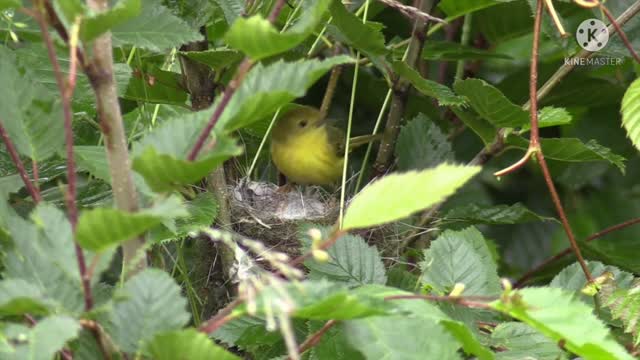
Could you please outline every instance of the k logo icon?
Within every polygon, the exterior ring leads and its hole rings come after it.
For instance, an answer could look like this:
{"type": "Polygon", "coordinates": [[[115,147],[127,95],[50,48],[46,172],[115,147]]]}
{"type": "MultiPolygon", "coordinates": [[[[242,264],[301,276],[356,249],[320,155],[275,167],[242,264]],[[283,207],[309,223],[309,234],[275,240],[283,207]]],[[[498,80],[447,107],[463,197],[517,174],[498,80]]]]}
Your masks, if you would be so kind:
{"type": "Polygon", "coordinates": [[[607,26],[601,21],[597,19],[589,19],[582,22],[579,26],[576,35],[577,43],[584,49],[593,52],[598,51],[605,47],[609,39],[609,34],[607,26]]]}

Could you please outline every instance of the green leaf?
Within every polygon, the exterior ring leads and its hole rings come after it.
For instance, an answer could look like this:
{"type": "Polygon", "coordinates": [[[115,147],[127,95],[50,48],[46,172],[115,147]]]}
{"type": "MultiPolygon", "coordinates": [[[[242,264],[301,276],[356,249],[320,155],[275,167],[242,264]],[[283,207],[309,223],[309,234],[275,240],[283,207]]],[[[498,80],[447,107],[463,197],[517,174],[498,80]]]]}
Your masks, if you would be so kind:
{"type": "Polygon", "coordinates": [[[16,9],[22,7],[22,1],[20,0],[0,0],[0,11],[3,11],[9,9],[16,9]]]}
{"type": "Polygon", "coordinates": [[[487,121],[481,117],[472,110],[468,109],[464,109],[461,107],[451,107],[452,112],[468,127],[481,138],[485,146],[491,146],[496,140],[496,129],[487,121]]]}
{"type": "Polygon", "coordinates": [[[415,70],[408,66],[405,62],[397,61],[392,64],[393,70],[401,77],[407,80],[421,93],[427,96],[437,99],[440,106],[446,106],[463,105],[466,101],[461,97],[456,95],[446,86],[424,78],[415,70]]]}
{"type": "Polygon", "coordinates": [[[424,251],[424,260],[420,265],[422,272],[422,279],[423,283],[430,286],[439,294],[448,294],[458,282],[465,285],[462,295],[486,295],[491,296],[500,294],[500,282],[497,272],[497,268],[485,240],[480,232],[472,227],[459,231],[446,230],[431,244],[430,248],[424,251]]]}
{"type": "Polygon", "coordinates": [[[88,172],[94,176],[108,183],[111,183],[111,179],[106,152],[103,146],[74,146],[74,153],[77,164],[79,170],[83,170],[88,172]]]}
{"type": "Polygon", "coordinates": [[[620,344],[615,341],[609,332],[608,328],[593,314],[591,308],[570,294],[559,289],[547,288],[528,288],[516,291],[512,296],[506,297],[489,304],[494,308],[511,316],[529,325],[555,342],[562,342],[565,348],[587,360],[615,360],[634,359],[620,344]]]}
{"type": "Polygon", "coordinates": [[[240,360],[240,358],[217,345],[203,333],[199,332],[194,329],[187,329],[179,331],[157,334],[147,345],[147,350],[154,360],[174,360],[178,359],[201,360],[217,359],[224,360],[232,360],[236,359],[240,360]]]}
{"type": "Polygon", "coordinates": [[[20,154],[36,160],[40,162],[50,157],[63,147],[64,142],[62,110],[58,94],[49,92],[45,87],[39,85],[31,69],[19,67],[14,53],[3,47],[0,51],[0,82],[10,91],[0,97],[0,121],[20,154]]]}
{"type": "Polygon", "coordinates": [[[129,82],[125,92],[122,96],[126,99],[153,103],[173,105],[185,107],[188,99],[188,95],[181,82],[181,74],[162,70],[155,67],[151,67],[145,70],[138,69],[134,70],[138,75],[132,78],[129,82]]]}
{"type": "Polygon", "coordinates": [[[240,0],[214,0],[216,4],[220,7],[228,24],[233,24],[238,17],[241,17],[245,10],[244,6],[244,2],[240,0]]]}
{"type": "MultiPolygon", "coordinates": [[[[310,360],[339,359],[360,360],[365,358],[347,342],[346,335],[342,326],[334,326],[324,333],[318,344],[311,349],[310,360]]],[[[309,335],[313,334],[320,330],[325,323],[326,322],[312,321],[309,324],[309,335]]]]}
{"type": "Polygon", "coordinates": [[[7,316],[28,314],[35,315],[40,315],[48,313],[48,304],[43,298],[42,294],[39,288],[21,279],[7,279],[0,282],[0,316],[7,316]]]}
{"type": "MultiPolygon", "coordinates": [[[[637,279],[631,289],[619,289],[616,285],[611,285],[612,289],[609,290],[611,293],[601,297],[605,306],[609,308],[614,319],[620,319],[624,325],[624,331],[633,335],[634,341],[634,345],[637,346],[640,342],[639,322],[640,320],[640,284],[637,279]]],[[[602,295],[605,289],[603,288],[598,295],[602,295]]]]}
{"type": "MultiPolygon", "coordinates": [[[[625,171],[625,158],[612,152],[610,149],[599,144],[593,139],[585,143],[576,138],[542,138],[540,142],[545,158],[550,159],[568,162],[606,161],[616,166],[624,175],[625,171]]],[[[520,137],[514,136],[509,136],[506,141],[508,145],[525,150],[528,148],[528,141],[520,137]]]]}
{"type": "Polygon", "coordinates": [[[332,24],[336,26],[329,25],[329,29],[336,29],[332,31],[340,41],[359,50],[372,55],[384,55],[387,51],[385,44],[385,40],[380,27],[374,27],[372,23],[364,24],[361,19],[348,11],[340,1],[334,1],[331,5],[330,10],[332,17],[332,24]]]}
{"type": "MultiPolygon", "coordinates": [[[[280,61],[267,65],[259,64],[253,67],[247,75],[226,108],[216,126],[217,129],[223,129],[228,132],[242,128],[274,113],[279,108],[297,98],[304,96],[307,89],[329,70],[337,65],[353,62],[349,56],[335,56],[322,61],[316,60],[302,60],[294,62],[286,62],[280,61]]],[[[211,114],[220,102],[220,96],[208,113],[211,114]]]]}
{"type": "Polygon", "coordinates": [[[471,60],[509,59],[513,59],[509,55],[496,53],[489,50],[480,49],[454,42],[444,41],[432,41],[427,42],[424,47],[422,53],[422,58],[426,60],[448,61],[471,60]]]}
{"type": "Polygon", "coordinates": [[[24,326],[19,326],[13,325],[6,329],[5,333],[8,339],[10,339],[9,343],[13,348],[11,352],[3,354],[3,359],[10,360],[20,360],[24,359],[35,360],[51,360],[59,350],[63,348],[68,341],[78,336],[80,329],[79,323],[74,319],[67,316],[51,316],[41,320],[34,326],[30,329],[24,326]]]}
{"type": "MultiPolygon", "coordinates": [[[[132,18],[138,17],[141,13],[142,5],[143,1],[139,0],[119,0],[117,3],[106,11],[94,14],[82,19],[80,30],[80,39],[85,42],[90,41],[96,38],[100,35],[112,29],[115,25],[120,24],[132,18]]],[[[76,15],[72,18],[67,17],[67,21],[72,24],[75,20],[75,16],[81,16],[81,14],[73,14],[76,15]]]]}
{"type": "Polygon", "coordinates": [[[230,157],[241,154],[242,150],[230,136],[217,134],[215,138],[210,140],[205,144],[205,148],[194,161],[186,161],[187,157],[199,135],[209,118],[209,110],[170,119],[157,127],[134,145],[133,152],[133,169],[142,175],[150,188],[157,192],[167,191],[178,186],[191,184],[204,177],[230,157]],[[208,149],[212,144],[212,148],[208,149]]]}
{"type": "Polygon", "coordinates": [[[562,351],[557,344],[544,336],[531,327],[525,324],[517,322],[506,322],[498,325],[491,334],[491,342],[493,346],[504,350],[497,353],[497,359],[502,360],[519,360],[529,358],[540,360],[555,360],[561,358],[562,351]]]}
{"type": "Polygon", "coordinates": [[[41,204],[31,213],[32,223],[17,216],[11,216],[7,221],[7,227],[12,238],[14,246],[9,248],[3,261],[4,267],[3,278],[8,279],[22,280],[37,287],[43,298],[51,302],[52,307],[70,312],[78,312],[83,310],[83,297],[79,271],[76,259],[70,225],[65,216],[61,211],[50,205],[41,204]]]}
{"type": "MultiPolygon", "coordinates": [[[[382,284],[386,283],[385,269],[378,251],[375,246],[369,246],[362,237],[347,234],[340,237],[327,251],[329,255],[329,261],[321,262],[312,259],[305,261],[304,265],[310,270],[309,279],[320,279],[325,278],[331,281],[342,282],[352,286],[375,283],[382,284]]],[[[305,249],[311,249],[312,241],[305,230],[316,227],[310,226],[308,227],[303,227],[300,232],[301,240],[305,249]]],[[[326,228],[321,228],[324,238],[326,239],[331,229],[326,228]]]]}
{"type": "Polygon", "coordinates": [[[206,226],[213,224],[218,214],[218,202],[214,194],[207,192],[203,192],[196,195],[196,198],[186,203],[186,209],[188,213],[187,217],[176,220],[177,235],[185,235],[192,231],[196,231],[206,226]]]}
{"type": "Polygon", "coordinates": [[[350,344],[364,354],[366,359],[421,359],[460,359],[458,352],[459,345],[451,335],[439,324],[424,318],[401,316],[372,317],[344,322],[344,331],[350,344]],[[416,334],[428,334],[428,336],[416,336],[416,334]]]}
{"type": "MultiPolygon", "coordinates": [[[[572,116],[567,110],[563,108],[558,108],[549,106],[541,109],[538,115],[539,117],[539,128],[557,126],[570,124],[572,121],[572,116]]],[[[531,129],[530,122],[529,122],[523,126],[522,128],[523,132],[531,129]]]]}
{"type": "Polygon", "coordinates": [[[241,349],[247,349],[255,346],[266,345],[272,346],[281,340],[280,334],[266,330],[266,321],[260,318],[246,316],[242,316],[234,319],[228,322],[209,335],[214,338],[230,346],[235,346],[241,349]]]}
{"type": "Polygon", "coordinates": [[[159,202],[150,208],[133,213],[111,208],[98,208],[82,212],[78,221],[76,238],[78,243],[85,249],[100,252],[131,239],[160,224],[165,220],[188,215],[179,197],[173,196],[159,202]]]}
{"type": "Polygon", "coordinates": [[[455,83],[454,88],[457,93],[467,98],[470,105],[477,113],[497,128],[511,127],[512,128],[525,126],[529,121],[529,114],[519,106],[514,104],[504,96],[500,90],[480,79],[466,79],[455,83]]]}
{"type": "Polygon", "coordinates": [[[640,150],[640,79],[636,79],[629,87],[626,91],[621,104],[622,122],[629,138],[636,148],[640,150]]]}
{"type": "Polygon", "coordinates": [[[24,183],[21,178],[18,174],[0,177],[0,199],[4,199],[8,197],[9,194],[18,192],[23,186],[24,188],[24,183]]]}
{"type": "Polygon", "coordinates": [[[444,217],[447,222],[458,222],[474,224],[502,225],[544,221],[557,221],[552,217],[548,217],[540,215],[530,210],[520,203],[510,205],[480,206],[474,204],[470,204],[452,209],[444,217]]]}
{"type": "Polygon", "coordinates": [[[209,66],[214,70],[218,71],[242,59],[242,55],[237,51],[222,49],[211,49],[213,50],[199,51],[190,51],[180,52],[180,54],[193,60],[209,66]]]}
{"type": "Polygon", "coordinates": [[[191,42],[202,40],[202,36],[196,29],[192,29],[188,24],[178,17],[172,14],[171,11],[162,5],[156,0],[146,0],[142,2],[142,8],[139,15],[115,26],[111,30],[114,46],[120,46],[125,44],[152,51],[159,52],[191,42]]]}
{"type": "MultiPolygon", "coordinates": [[[[563,289],[563,290],[576,293],[574,295],[581,297],[584,302],[588,304],[593,304],[592,297],[585,295],[581,291],[588,284],[580,264],[576,262],[566,267],[555,276],[549,285],[550,287],[563,289]]],[[[610,273],[615,281],[618,287],[623,288],[629,288],[633,280],[633,274],[621,270],[615,266],[607,265],[597,261],[588,261],[586,265],[593,277],[598,277],[606,273],[610,273]]]]}
{"type": "Polygon", "coordinates": [[[297,22],[289,29],[283,32],[279,32],[268,20],[259,15],[255,15],[248,18],[237,18],[226,34],[224,39],[228,45],[243,52],[249,57],[255,61],[284,52],[299,45],[314,29],[322,19],[324,14],[332,0],[313,0],[311,1],[306,1],[302,4],[301,15],[297,22]]]}
{"type": "Polygon", "coordinates": [[[181,295],[181,289],[167,273],[156,269],[146,269],[128,280],[122,289],[117,291],[112,309],[109,314],[109,321],[105,328],[116,344],[125,352],[133,353],[145,342],[153,339],[156,334],[180,329],[187,323],[190,317],[186,309],[186,300],[181,295]]]}
{"type": "Polygon", "coordinates": [[[420,113],[416,117],[401,128],[396,144],[395,153],[398,163],[398,169],[402,171],[411,170],[420,170],[432,167],[444,162],[448,162],[454,160],[454,154],[446,135],[440,129],[440,128],[427,118],[424,114],[420,113]]]}
{"type": "Polygon", "coordinates": [[[372,183],[355,196],[348,208],[343,221],[343,230],[372,227],[405,218],[418,211],[439,203],[445,199],[480,171],[479,167],[443,164],[435,168],[421,171],[412,171],[400,174],[390,174],[372,183]]]}

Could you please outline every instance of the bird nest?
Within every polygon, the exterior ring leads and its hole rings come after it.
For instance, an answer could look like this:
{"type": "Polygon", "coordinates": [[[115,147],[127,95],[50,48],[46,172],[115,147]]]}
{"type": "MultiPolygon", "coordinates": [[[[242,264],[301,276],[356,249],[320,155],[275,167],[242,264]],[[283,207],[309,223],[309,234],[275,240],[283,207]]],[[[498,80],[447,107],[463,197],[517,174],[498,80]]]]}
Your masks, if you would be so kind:
{"type": "Polygon", "coordinates": [[[267,246],[292,255],[299,254],[300,243],[299,238],[299,226],[304,223],[311,223],[321,225],[333,225],[337,220],[339,209],[338,201],[323,189],[319,187],[307,187],[304,192],[296,188],[289,191],[281,191],[275,184],[260,182],[247,182],[238,184],[230,189],[230,205],[232,218],[237,231],[247,237],[261,241],[267,246]]]}

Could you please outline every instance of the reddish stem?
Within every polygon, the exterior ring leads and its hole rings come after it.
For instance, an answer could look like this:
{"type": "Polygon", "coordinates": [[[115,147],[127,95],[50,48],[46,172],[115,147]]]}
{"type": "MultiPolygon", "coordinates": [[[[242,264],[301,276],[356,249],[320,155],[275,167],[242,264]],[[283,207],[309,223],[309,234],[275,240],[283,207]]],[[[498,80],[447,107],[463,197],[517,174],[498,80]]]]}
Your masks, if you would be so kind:
{"type": "Polygon", "coordinates": [[[2,120],[0,120],[0,136],[5,144],[7,151],[15,165],[22,180],[27,190],[36,204],[42,201],[41,195],[38,190],[34,185],[29,178],[24,166],[23,162],[21,161],[16,148],[2,124],[2,120]]]}
{"type": "MultiPolygon", "coordinates": [[[[330,329],[337,324],[337,320],[330,320],[325,323],[323,327],[313,334],[308,337],[300,346],[298,350],[298,354],[302,354],[318,344],[325,333],[330,329]]],[[[288,360],[291,360],[291,357],[288,357],[288,360]]]]}
{"type": "MultiPolygon", "coordinates": [[[[570,247],[565,249],[559,253],[548,259],[543,262],[523,275],[516,283],[513,287],[521,287],[525,284],[536,274],[551,264],[555,262],[572,253],[572,248],[570,247]]],[[[612,226],[593,234],[586,239],[585,242],[589,242],[602,237],[612,232],[623,229],[630,226],[640,223],[640,218],[635,218],[612,226]]]]}
{"type": "Polygon", "coordinates": [[[214,316],[201,325],[198,329],[201,332],[208,334],[212,333],[218,329],[226,323],[234,318],[231,314],[236,307],[244,303],[244,298],[238,297],[224,308],[222,309],[214,316]]]}
{"type": "Polygon", "coordinates": [[[636,62],[640,63],[640,58],[633,48],[633,47],[627,36],[610,12],[607,7],[602,4],[599,6],[616,30],[625,45],[632,56],[636,61],[636,62]]]}
{"type": "MultiPolygon", "coordinates": [[[[223,93],[222,98],[213,113],[209,121],[201,133],[188,156],[188,161],[194,161],[204,145],[211,132],[219,120],[231,99],[240,85],[243,79],[253,65],[253,61],[247,57],[245,57],[237,69],[233,79],[231,80],[223,93]]],[[[282,10],[287,0],[277,0],[275,5],[268,18],[271,23],[274,23],[282,10]]]]}
{"type": "Polygon", "coordinates": [[[83,251],[75,240],[76,229],[78,218],[78,213],[76,201],[77,187],[76,169],[73,148],[73,135],[72,122],[73,118],[72,105],[72,98],[75,87],[75,80],[77,64],[76,47],[70,45],[70,54],[71,61],[69,75],[69,82],[65,85],[65,79],[58,61],[53,42],[49,34],[47,24],[45,18],[45,7],[43,2],[38,3],[41,12],[34,16],[40,27],[41,33],[47,50],[48,56],[53,68],[58,88],[62,98],[67,164],[67,192],[65,197],[68,211],[69,220],[71,225],[74,238],[75,250],[84,293],[85,306],[85,310],[88,311],[92,308],[93,302],[90,284],[90,279],[87,275],[87,269],[83,251]]]}

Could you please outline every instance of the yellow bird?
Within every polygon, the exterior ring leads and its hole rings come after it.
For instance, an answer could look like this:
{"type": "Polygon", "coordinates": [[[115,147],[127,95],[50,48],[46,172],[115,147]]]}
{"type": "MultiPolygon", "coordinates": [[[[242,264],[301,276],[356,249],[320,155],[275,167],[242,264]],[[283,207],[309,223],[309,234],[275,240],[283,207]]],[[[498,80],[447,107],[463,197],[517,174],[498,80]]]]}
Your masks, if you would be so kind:
{"type": "MultiPolygon", "coordinates": [[[[345,133],[339,128],[329,125],[326,120],[322,118],[320,111],[314,108],[305,106],[291,110],[279,119],[273,130],[271,138],[271,153],[272,159],[279,171],[294,183],[312,185],[328,185],[334,183],[341,177],[344,161],[345,133]]],[[[350,149],[376,139],[378,137],[369,135],[352,138],[350,142],[350,149]]]]}

